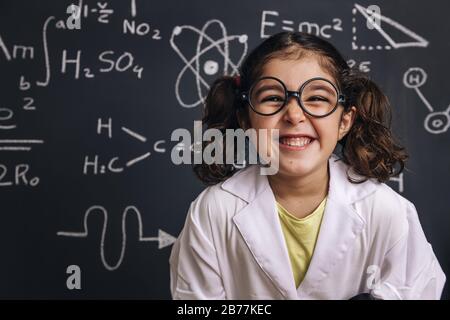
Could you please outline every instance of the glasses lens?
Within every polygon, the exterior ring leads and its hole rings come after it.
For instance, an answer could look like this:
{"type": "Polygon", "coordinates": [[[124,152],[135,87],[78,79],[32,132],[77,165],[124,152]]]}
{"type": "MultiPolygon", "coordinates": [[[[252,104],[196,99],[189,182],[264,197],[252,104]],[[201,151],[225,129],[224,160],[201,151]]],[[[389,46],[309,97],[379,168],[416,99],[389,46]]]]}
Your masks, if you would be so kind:
{"type": "Polygon", "coordinates": [[[255,83],[251,89],[250,94],[250,101],[251,105],[256,112],[263,114],[272,114],[279,110],[283,106],[285,99],[286,94],[283,85],[278,81],[274,79],[261,79],[255,83]]]}
{"type": "Polygon", "coordinates": [[[317,116],[321,116],[327,114],[332,111],[337,104],[338,100],[338,94],[335,88],[332,84],[327,81],[318,79],[311,81],[305,85],[301,94],[301,101],[305,109],[310,113],[317,116]]]}

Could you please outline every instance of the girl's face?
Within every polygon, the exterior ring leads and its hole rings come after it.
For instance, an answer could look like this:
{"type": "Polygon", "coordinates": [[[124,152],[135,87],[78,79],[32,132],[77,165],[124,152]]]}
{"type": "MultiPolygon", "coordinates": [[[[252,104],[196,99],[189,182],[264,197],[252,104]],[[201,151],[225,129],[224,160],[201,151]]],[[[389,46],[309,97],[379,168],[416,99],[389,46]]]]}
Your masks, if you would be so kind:
{"type": "MultiPolygon", "coordinates": [[[[328,159],[333,151],[337,143],[350,129],[356,109],[352,107],[348,113],[344,114],[341,121],[341,117],[344,108],[341,104],[333,113],[323,118],[315,118],[305,113],[301,108],[295,98],[291,97],[282,110],[274,115],[268,116],[260,115],[249,109],[250,127],[257,129],[267,129],[269,136],[271,129],[278,129],[280,137],[287,134],[303,134],[315,138],[303,150],[293,149],[279,144],[279,174],[291,176],[303,176],[325,169],[328,163],[328,159]]],[[[272,76],[281,80],[286,86],[287,90],[297,91],[304,82],[313,77],[323,77],[336,84],[335,80],[326,70],[322,68],[314,55],[309,55],[298,60],[283,60],[275,58],[266,63],[261,76],[272,76]]],[[[270,146],[265,148],[271,150],[270,146]]],[[[272,146],[272,154],[274,153],[272,146]]]]}

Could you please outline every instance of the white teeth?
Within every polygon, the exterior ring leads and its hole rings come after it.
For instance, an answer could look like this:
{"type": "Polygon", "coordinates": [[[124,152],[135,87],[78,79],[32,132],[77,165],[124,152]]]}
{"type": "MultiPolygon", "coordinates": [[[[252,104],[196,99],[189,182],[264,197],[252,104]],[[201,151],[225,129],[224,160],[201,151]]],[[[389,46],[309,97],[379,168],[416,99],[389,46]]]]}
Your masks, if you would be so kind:
{"type": "Polygon", "coordinates": [[[311,139],[310,138],[302,137],[300,138],[283,138],[281,139],[281,143],[291,146],[295,146],[300,147],[305,146],[305,145],[310,143],[311,141],[311,139]]]}

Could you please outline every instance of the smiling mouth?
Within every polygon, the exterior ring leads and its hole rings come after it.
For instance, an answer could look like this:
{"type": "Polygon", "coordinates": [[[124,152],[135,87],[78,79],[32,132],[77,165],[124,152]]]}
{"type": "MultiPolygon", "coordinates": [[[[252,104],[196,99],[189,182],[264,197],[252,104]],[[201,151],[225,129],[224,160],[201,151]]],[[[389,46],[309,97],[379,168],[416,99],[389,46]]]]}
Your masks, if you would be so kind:
{"type": "Polygon", "coordinates": [[[291,150],[304,150],[316,140],[308,137],[293,138],[283,137],[279,139],[280,146],[291,150]]]}

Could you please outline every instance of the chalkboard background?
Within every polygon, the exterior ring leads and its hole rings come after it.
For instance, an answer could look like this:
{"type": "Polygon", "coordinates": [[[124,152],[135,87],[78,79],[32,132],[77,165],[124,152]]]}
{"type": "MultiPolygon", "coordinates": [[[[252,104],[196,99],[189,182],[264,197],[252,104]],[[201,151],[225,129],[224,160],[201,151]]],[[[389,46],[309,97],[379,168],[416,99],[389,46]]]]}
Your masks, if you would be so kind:
{"type": "Polygon", "coordinates": [[[288,1],[157,1],[131,0],[100,2],[84,0],[73,3],[81,7],[79,19],[70,18],[67,9],[71,1],[48,1],[2,0],[0,6],[0,298],[170,298],[168,261],[171,239],[180,233],[190,203],[205,187],[194,177],[189,164],[174,165],[169,155],[178,142],[170,139],[173,130],[183,127],[193,133],[194,120],[201,120],[202,104],[209,84],[221,74],[234,74],[242,58],[266,36],[288,29],[305,31],[317,34],[335,44],[352,64],[368,73],[388,95],[394,108],[393,130],[409,151],[408,171],[387,183],[416,205],[424,229],[445,272],[449,273],[449,249],[450,133],[448,129],[450,116],[450,97],[447,79],[449,73],[450,25],[447,21],[450,5],[448,1],[288,1]],[[77,265],[81,271],[81,290],[66,287],[67,267],[77,265]],[[381,20],[382,31],[374,29],[371,22],[381,20]],[[376,5],[370,13],[364,10],[371,5],[376,5]],[[87,214],[87,230],[83,224],[87,214]]]}

